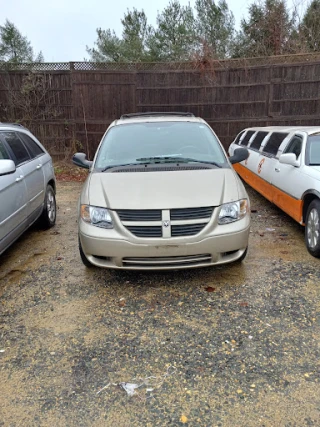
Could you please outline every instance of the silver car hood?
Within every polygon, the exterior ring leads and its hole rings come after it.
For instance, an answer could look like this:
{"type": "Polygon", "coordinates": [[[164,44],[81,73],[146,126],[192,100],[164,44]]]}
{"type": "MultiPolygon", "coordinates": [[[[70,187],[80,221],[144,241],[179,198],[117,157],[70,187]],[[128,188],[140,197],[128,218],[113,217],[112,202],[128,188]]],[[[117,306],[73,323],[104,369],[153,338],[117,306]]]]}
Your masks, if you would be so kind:
{"type": "Polygon", "coordinates": [[[194,207],[217,206],[227,202],[234,201],[245,196],[240,189],[238,179],[233,169],[224,168],[219,169],[184,171],[132,172],[113,173],[109,172],[102,173],[92,172],[86,183],[82,196],[81,202],[95,206],[106,207],[112,209],[168,209],[194,207]]]}

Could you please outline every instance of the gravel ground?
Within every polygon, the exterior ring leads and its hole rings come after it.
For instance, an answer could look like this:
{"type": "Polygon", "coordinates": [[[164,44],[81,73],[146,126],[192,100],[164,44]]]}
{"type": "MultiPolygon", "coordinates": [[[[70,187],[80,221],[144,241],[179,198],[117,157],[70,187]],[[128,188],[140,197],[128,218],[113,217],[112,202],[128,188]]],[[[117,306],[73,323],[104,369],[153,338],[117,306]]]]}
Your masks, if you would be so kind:
{"type": "Polygon", "coordinates": [[[96,269],[87,270],[80,261],[77,246],[76,201],[81,187],[80,183],[60,182],[58,186],[58,219],[56,227],[45,232],[33,228],[0,258],[0,361],[1,379],[0,426],[178,426],[182,425],[197,426],[295,427],[320,425],[320,387],[319,260],[310,256],[305,249],[303,228],[249,188],[252,205],[252,230],[248,255],[244,263],[205,269],[160,273],[115,272],[96,269]],[[132,397],[128,395],[130,384],[139,385],[132,397]]]}

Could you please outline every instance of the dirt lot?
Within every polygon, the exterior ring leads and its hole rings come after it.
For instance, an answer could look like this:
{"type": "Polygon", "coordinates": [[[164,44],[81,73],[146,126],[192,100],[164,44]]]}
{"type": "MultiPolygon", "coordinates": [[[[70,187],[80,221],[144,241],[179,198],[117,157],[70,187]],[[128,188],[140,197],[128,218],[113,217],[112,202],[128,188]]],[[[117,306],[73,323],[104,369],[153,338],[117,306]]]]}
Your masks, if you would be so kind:
{"type": "Polygon", "coordinates": [[[319,312],[320,278],[319,261],[308,255],[304,245],[303,229],[292,220],[252,191],[252,231],[248,256],[243,264],[196,270],[165,273],[122,273],[95,269],[87,270],[80,261],[77,245],[76,202],[82,183],[58,182],[58,220],[55,228],[45,232],[32,229],[0,258],[0,367],[1,377],[0,426],[171,426],[187,425],[192,426],[300,427],[320,425],[320,335],[319,312]],[[126,382],[141,385],[131,398],[120,384],[126,382]]]}

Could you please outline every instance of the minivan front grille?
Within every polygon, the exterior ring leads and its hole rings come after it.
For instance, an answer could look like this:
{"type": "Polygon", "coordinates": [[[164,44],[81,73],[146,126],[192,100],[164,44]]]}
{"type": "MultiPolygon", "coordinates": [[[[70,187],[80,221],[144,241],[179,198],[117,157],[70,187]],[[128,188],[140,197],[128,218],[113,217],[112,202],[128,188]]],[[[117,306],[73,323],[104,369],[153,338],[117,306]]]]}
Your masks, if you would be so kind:
{"type": "Polygon", "coordinates": [[[116,212],[124,227],[135,236],[143,238],[166,238],[175,237],[194,236],[201,232],[204,227],[209,223],[214,209],[213,207],[197,207],[195,208],[184,208],[168,210],[162,210],[158,209],[150,210],[117,210],[116,212]]]}

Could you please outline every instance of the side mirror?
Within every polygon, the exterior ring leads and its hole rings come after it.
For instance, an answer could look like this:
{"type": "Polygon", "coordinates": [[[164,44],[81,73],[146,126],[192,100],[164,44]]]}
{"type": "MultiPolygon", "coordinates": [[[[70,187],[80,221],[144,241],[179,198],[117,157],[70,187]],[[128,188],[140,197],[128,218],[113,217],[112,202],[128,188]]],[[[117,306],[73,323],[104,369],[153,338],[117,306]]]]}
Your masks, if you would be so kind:
{"type": "Polygon", "coordinates": [[[279,158],[279,163],[290,165],[295,167],[299,167],[300,165],[300,164],[297,160],[296,155],[293,153],[283,153],[285,154],[281,154],[279,158]]]}
{"type": "Polygon", "coordinates": [[[11,160],[5,159],[1,159],[0,162],[0,176],[5,175],[11,174],[15,172],[16,171],[16,167],[14,162],[11,160]]]}
{"type": "Polygon", "coordinates": [[[247,148],[238,148],[234,150],[234,152],[233,156],[230,157],[229,160],[231,164],[239,163],[242,161],[246,160],[249,156],[249,152],[247,148]]]}
{"type": "Polygon", "coordinates": [[[84,153],[75,153],[73,156],[72,160],[74,164],[80,167],[88,169],[91,167],[93,162],[86,159],[86,154],[84,153]]]}

